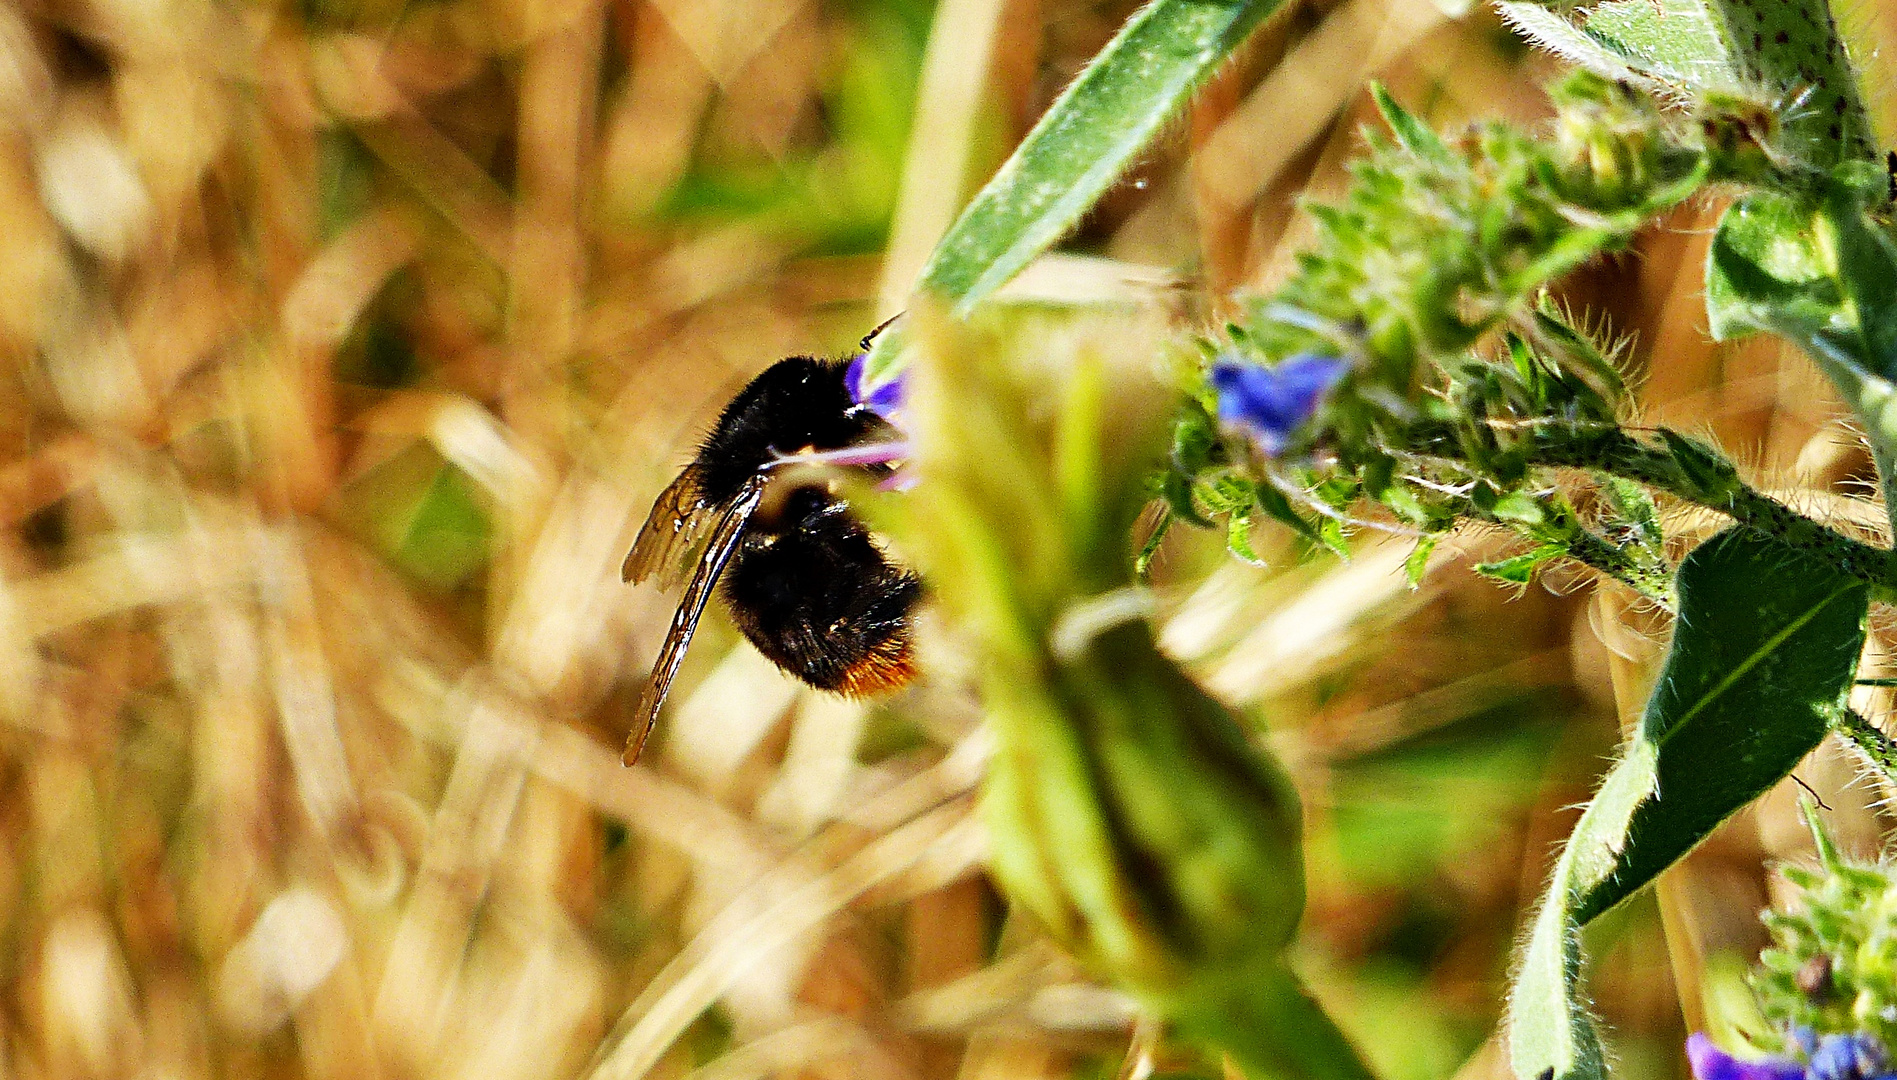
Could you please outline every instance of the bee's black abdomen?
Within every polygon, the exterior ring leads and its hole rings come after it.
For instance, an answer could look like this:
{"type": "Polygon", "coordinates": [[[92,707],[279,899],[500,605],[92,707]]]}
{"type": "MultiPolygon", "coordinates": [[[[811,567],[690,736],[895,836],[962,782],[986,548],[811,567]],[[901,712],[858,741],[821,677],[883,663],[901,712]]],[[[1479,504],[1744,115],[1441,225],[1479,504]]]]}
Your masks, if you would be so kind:
{"type": "Polygon", "coordinates": [[[913,672],[910,617],[922,593],[916,576],[891,564],[867,532],[834,497],[825,494],[801,500],[800,512],[783,521],[779,530],[751,534],[724,578],[723,591],[736,625],[766,657],[815,688],[860,695],[902,684],[913,672]]]}
{"type": "Polygon", "coordinates": [[[844,381],[849,361],[829,361],[806,357],[789,357],[767,368],[730,401],[697,455],[703,493],[714,503],[734,498],[741,486],[777,453],[787,454],[808,448],[819,450],[839,449],[860,442],[884,424],[872,411],[855,405],[844,381]]]}

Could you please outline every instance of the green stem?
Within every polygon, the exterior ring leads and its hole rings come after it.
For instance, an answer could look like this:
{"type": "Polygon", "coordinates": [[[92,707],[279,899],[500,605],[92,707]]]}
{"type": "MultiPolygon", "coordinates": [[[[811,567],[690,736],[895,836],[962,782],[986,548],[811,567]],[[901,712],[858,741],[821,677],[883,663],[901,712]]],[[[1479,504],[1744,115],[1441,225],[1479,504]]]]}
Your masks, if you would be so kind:
{"type": "Polygon", "coordinates": [[[1892,471],[1897,465],[1882,439],[1874,438],[1870,440],[1874,467],[1879,479],[1879,485],[1887,521],[1891,522],[1893,528],[1897,528],[1897,474],[1892,471]]]}
{"type": "MultiPolygon", "coordinates": [[[[1740,525],[1828,561],[1845,574],[1886,590],[1897,591],[1897,552],[1851,538],[1801,514],[1746,484],[1731,465],[1690,441],[1661,428],[1665,448],[1646,444],[1619,430],[1578,432],[1550,430],[1543,432],[1528,454],[1530,464],[1546,467],[1585,469],[1629,480],[1728,515],[1740,525]]],[[[1418,440],[1421,455],[1446,460],[1466,469],[1473,466],[1460,452],[1453,432],[1432,432],[1418,440]]]]}
{"type": "Polygon", "coordinates": [[[1827,711],[1832,730],[1859,752],[1867,762],[1881,774],[1886,784],[1897,789],[1897,743],[1868,719],[1847,706],[1831,706],[1827,711]]]}
{"type": "Polygon", "coordinates": [[[1822,170],[1852,158],[1867,159],[1876,156],[1875,141],[1858,85],[1827,0],[1774,0],[1765,4],[1734,0],[1711,0],[1708,4],[1723,24],[1734,71],[1742,85],[1762,87],[1774,94],[1782,125],[1780,138],[1783,148],[1822,170]]]}
{"type": "Polygon", "coordinates": [[[1621,547],[1587,529],[1570,515],[1558,512],[1552,521],[1540,527],[1532,527],[1500,518],[1477,507],[1471,501],[1463,501],[1462,510],[1465,517],[1508,529],[1536,543],[1558,545],[1565,549],[1565,556],[1625,585],[1668,611],[1677,611],[1677,598],[1669,572],[1664,568],[1651,566],[1633,558],[1621,547]]]}
{"type": "Polygon", "coordinates": [[[1568,443],[1546,441],[1533,458],[1540,465],[1590,468],[1637,482],[1728,515],[1739,524],[1801,551],[1806,551],[1832,562],[1841,572],[1878,587],[1897,588],[1897,553],[1850,537],[1801,514],[1743,482],[1731,466],[1669,432],[1661,432],[1670,445],[1664,449],[1643,444],[1621,430],[1568,443]]]}

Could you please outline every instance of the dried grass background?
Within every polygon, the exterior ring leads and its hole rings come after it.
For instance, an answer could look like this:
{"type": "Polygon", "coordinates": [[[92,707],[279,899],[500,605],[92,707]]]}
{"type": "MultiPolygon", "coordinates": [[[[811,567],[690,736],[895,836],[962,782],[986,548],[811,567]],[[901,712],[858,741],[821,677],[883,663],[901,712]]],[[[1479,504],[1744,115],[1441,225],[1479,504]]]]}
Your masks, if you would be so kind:
{"type": "MultiPolygon", "coordinates": [[[[0,8],[0,970],[0,1077],[760,1078],[1101,1078],[1168,1064],[1170,1051],[1112,991],[1090,984],[1007,912],[982,873],[983,837],[970,809],[985,750],[974,706],[947,676],[866,708],[800,690],[709,616],[645,765],[617,765],[627,712],[676,598],[618,583],[617,565],[645,511],[724,398],[777,356],[842,350],[891,310],[962,201],[1133,5],[1106,0],[13,0],[0,8]]],[[[1307,800],[1312,889],[1303,964],[1391,1080],[1502,1076],[1492,1038],[1510,943],[1655,654],[1658,629],[1572,578],[1514,597],[1460,568],[1497,542],[1472,533],[1410,594],[1389,546],[1338,562],[1241,566],[1188,539],[1167,554],[1168,640],[1290,760],[1307,800]]],[[[1070,243],[1092,257],[1037,266],[1028,290],[1170,289],[1208,298],[1273,281],[1302,237],[1291,200],[1337,190],[1375,76],[1435,122],[1539,114],[1546,63],[1509,41],[1492,18],[1413,0],[1305,1],[1271,24],[1070,243]]],[[[1769,346],[1711,347],[1694,286],[1711,207],[1695,207],[1574,286],[1574,298],[1640,336],[1646,414],[1723,437],[1769,482],[1830,513],[1849,514],[1869,465],[1817,376],[1769,346]]],[[[1681,1032],[1701,1016],[1700,984],[1758,945],[1765,859],[1799,851],[1788,795],[1777,792],[1595,934],[1597,995],[1628,1076],[1679,1075],[1681,1032]]],[[[1800,770],[1858,850],[1875,851],[1881,824],[1847,760],[1826,749],[1800,770]]],[[[1855,12],[1867,48],[1897,4],[1855,12]]]]}

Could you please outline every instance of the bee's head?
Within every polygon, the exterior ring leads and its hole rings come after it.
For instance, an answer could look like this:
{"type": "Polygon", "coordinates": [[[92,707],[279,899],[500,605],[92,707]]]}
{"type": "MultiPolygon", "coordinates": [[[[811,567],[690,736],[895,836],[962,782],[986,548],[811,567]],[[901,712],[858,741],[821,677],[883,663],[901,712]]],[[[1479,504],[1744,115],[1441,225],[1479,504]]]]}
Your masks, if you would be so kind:
{"type": "Polygon", "coordinates": [[[778,458],[805,450],[824,451],[850,446],[887,430],[889,425],[872,411],[853,402],[845,384],[846,363],[792,356],[767,368],[733,398],[699,451],[698,464],[706,472],[708,492],[715,498],[730,497],[749,476],[778,458]]]}

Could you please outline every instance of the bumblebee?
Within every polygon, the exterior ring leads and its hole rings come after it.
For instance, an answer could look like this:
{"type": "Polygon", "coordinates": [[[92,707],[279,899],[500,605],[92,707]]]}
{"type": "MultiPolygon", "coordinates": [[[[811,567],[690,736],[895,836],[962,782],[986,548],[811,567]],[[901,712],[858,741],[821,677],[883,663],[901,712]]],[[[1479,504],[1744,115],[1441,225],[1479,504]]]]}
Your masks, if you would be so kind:
{"type": "Polygon", "coordinates": [[[894,564],[837,492],[838,468],[853,468],[886,478],[905,449],[898,433],[873,407],[856,399],[852,361],[795,356],[779,361],[760,374],[729,402],[693,460],[657,499],[622,567],[622,579],[635,583],[654,577],[666,588],[691,574],[636,711],[622,760],[630,766],[640,755],[714,586],[719,588],[735,625],[764,656],[811,687],[856,697],[898,687],[914,676],[912,614],[923,594],[915,574],[894,564]]]}

